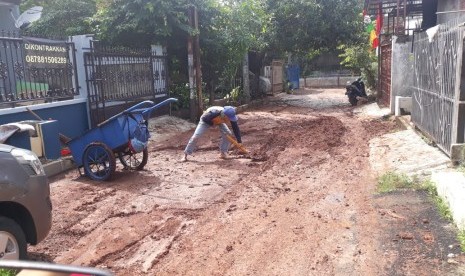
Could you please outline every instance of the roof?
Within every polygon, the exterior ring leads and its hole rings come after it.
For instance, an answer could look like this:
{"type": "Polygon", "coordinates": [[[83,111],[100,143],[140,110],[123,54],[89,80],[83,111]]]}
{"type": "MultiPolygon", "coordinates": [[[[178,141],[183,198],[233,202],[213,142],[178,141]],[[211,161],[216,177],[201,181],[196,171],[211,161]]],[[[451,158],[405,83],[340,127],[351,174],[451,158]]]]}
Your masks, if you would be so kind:
{"type": "Polygon", "coordinates": [[[365,0],[364,8],[367,14],[371,16],[376,16],[380,7],[381,7],[382,13],[386,15],[388,14],[392,16],[396,16],[399,9],[399,16],[403,17],[404,16],[413,16],[422,14],[422,8],[423,0],[365,0]],[[404,7],[404,2],[406,2],[406,10],[404,7]]]}

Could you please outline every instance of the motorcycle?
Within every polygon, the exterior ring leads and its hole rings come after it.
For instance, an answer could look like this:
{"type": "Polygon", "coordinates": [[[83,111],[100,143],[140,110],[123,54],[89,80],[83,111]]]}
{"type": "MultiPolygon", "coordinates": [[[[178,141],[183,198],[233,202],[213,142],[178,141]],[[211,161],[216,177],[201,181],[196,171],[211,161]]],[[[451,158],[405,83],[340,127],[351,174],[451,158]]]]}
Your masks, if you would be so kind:
{"type": "Polygon", "coordinates": [[[358,79],[352,82],[349,81],[346,86],[346,91],[345,95],[347,95],[349,101],[352,106],[356,106],[361,97],[362,98],[367,99],[367,93],[366,95],[365,85],[361,78],[358,78],[358,79]]]}

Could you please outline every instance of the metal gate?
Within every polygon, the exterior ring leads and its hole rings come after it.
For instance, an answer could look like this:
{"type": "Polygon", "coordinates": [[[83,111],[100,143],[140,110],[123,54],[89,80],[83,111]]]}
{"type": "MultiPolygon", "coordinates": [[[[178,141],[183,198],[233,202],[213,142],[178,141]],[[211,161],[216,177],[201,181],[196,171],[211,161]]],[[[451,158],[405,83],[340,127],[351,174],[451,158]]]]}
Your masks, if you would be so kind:
{"type": "Polygon", "coordinates": [[[463,64],[463,51],[464,27],[456,22],[452,22],[446,25],[439,25],[439,29],[435,37],[431,39],[424,33],[419,34],[414,41],[414,66],[415,72],[414,89],[412,99],[412,120],[418,128],[429,135],[443,151],[450,155],[452,145],[464,143],[464,127],[465,111],[464,107],[465,90],[461,89],[461,81],[464,77],[463,64]]]}
{"type": "Polygon", "coordinates": [[[0,108],[5,108],[50,102],[72,99],[79,94],[77,82],[76,67],[74,44],[66,41],[62,41],[29,37],[20,37],[14,33],[1,31],[0,34],[0,108]]]}
{"type": "Polygon", "coordinates": [[[92,41],[90,52],[84,55],[85,63],[91,123],[93,127],[114,115],[124,110],[130,105],[143,100],[154,100],[168,95],[168,86],[166,65],[167,59],[161,48],[143,49],[132,49],[121,47],[112,47],[106,46],[97,41],[92,41]]]}
{"type": "Polygon", "coordinates": [[[381,53],[380,60],[381,58],[380,69],[380,83],[379,104],[386,106],[390,106],[391,84],[391,70],[392,48],[392,43],[388,43],[381,46],[381,53]]]}

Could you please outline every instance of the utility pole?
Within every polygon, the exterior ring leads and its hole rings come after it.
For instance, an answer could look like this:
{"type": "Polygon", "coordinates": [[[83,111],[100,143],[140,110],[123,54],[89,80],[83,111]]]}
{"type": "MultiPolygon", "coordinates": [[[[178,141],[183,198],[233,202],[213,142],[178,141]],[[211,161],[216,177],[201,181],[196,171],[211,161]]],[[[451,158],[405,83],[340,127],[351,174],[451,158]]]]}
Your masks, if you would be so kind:
{"type": "Polygon", "coordinates": [[[199,119],[203,109],[202,90],[201,70],[200,55],[199,36],[198,23],[198,15],[197,10],[195,6],[190,6],[188,12],[189,25],[196,33],[193,35],[189,34],[188,39],[188,43],[187,47],[188,53],[188,68],[189,78],[190,120],[195,122],[199,119]]]}
{"type": "MultiPolygon", "coordinates": [[[[188,57],[188,64],[189,86],[189,103],[190,115],[190,119],[192,122],[196,122],[196,112],[197,114],[195,107],[196,107],[195,96],[196,96],[195,89],[195,82],[194,61],[193,38],[191,34],[189,34],[188,37],[187,45],[188,57]]],[[[192,26],[194,21],[193,16],[193,7],[191,6],[188,10],[188,14],[189,26],[192,26]]]]}
{"type": "Polygon", "coordinates": [[[202,115],[203,111],[203,107],[202,84],[202,73],[201,69],[200,48],[199,38],[198,17],[198,12],[196,7],[195,6],[193,7],[194,11],[193,10],[194,17],[194,28],[196,32],[194,39],[194,45],[195,67],[195,76],[197,92],[198,107],[197,112],[197,120],[202,115]]]}
{"type": "Polygon", "coordinates": [[[246,51],[243,61],[243,89],[246,103],[249,103],[251,99],[250,87],[249,70],[249,66],[248,51],[246,51]]]}

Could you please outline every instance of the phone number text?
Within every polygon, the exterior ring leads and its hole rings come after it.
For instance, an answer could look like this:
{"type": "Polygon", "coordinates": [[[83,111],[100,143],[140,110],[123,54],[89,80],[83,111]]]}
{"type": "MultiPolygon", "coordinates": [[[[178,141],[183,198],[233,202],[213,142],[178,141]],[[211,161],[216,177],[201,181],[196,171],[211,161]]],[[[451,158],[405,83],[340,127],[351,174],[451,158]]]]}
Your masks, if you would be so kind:
{"type": "Polygon", "coordinates": [[[41,56],[27,55],[25,58],[26,62],[31,63],[39,63],[58,64],[64,64],[68,63],[68,59],[65,57],[59,57],[41,56]]]}

